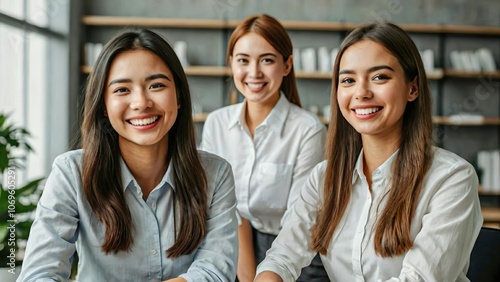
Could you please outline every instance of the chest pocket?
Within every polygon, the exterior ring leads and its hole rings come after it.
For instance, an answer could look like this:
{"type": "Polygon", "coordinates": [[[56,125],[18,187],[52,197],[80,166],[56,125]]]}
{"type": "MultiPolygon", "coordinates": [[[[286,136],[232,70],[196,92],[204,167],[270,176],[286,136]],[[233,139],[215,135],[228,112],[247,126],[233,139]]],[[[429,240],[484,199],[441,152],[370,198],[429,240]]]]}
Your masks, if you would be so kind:
{"type": "Polygon", "coordinates": [[[259,200],[262,200],[263,204],[270,208],[284,211],[286,209],[288,197],[292,180],[293,166],[286,164],[263,163],[259,165],[257,173],[257,183],[259,184],[256,191],[259,195],[259,200]]]}

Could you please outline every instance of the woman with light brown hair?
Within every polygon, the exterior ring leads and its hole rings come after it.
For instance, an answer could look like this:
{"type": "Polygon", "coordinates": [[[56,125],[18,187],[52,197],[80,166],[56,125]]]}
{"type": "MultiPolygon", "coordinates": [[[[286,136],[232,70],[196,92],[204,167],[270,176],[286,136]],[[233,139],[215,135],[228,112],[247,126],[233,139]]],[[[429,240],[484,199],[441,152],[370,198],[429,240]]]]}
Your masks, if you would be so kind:
{"type": "Polygon", "coordinates": [[[341,45],[334,65],[331,102],[331,116],[327,144],[327,159],[313,170],[299,198],[285,216],[284,226],[264,260],[259,266],[257,281],[294,281],[303,265],[307,265],[315,253],[319,252],[330,280],[337,281],[468,281],[466,275],[471,251],[482,224],[482,218],[478,196],[478,178],[472,165],[453,153],[432,146],[431,97],[423,64],[415,44],[404,30],[390,22],[361,25],[350,33],[341,45]]]}
{"type": "MultiPolygon", "coordinates": [[[[284,212],[297,198],[305,180],[314,166],[323,160],[326,129],[316,116],[301,108],[293,66],[292,43],[284,27],[275,19],[268,15],[256,15],[244,19],[234,30],[229,40],[227,51],[227,60],[232,70],[234,85],[245,98],[243,103],[226,107],[212,112],[208,117],[204,126],[201,149],[214,153],[228,160],[232,166],[235,179],[238,212],[240,216],[239,237],[239,258],[237,275],[240,282],[254,280],[256,265],[265,258],[265,253],[280,230],[284,212]]],[[[328,280],[318,256],[309,267],[304,268],[298,281],[317,282],[328,280]]]]}

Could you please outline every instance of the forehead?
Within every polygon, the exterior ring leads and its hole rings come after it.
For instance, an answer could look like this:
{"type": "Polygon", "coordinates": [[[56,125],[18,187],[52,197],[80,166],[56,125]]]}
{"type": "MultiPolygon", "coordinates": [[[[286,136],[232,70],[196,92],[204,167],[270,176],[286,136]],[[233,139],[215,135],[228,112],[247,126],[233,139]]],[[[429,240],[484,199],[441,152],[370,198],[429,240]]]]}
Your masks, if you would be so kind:
{"type": "Polygon", "coordinates": [[[347,68],[352,69],[364,67],[370,67],[376,65],[382,65],[399,66],[399,62],[392,52],[385,47],[379,43],[371,40],[365,39],[354,44],[350,46],[346,49],[342,55],[340,62],[340,68],[347,68]]]}
{"type": "Polygon", "coordinates": [[[161,58],[149,50],[137,49],[139,50],[131,50],[125,51],[116,55],[111,62],[108,77],[108,81],[111,77],[118,76],[130,77],[144,75],[149,75],[153,73],[164,73],[171,76],[171,71],[161,58]]]}
{"type": "Polygon", "coordinates": [[[250,54],[273,53],[278,53],[274,47],[262,36],[254,32],[251,32],[244,35],[237,40],[234,46],[233,55],[235,55],[239,53],[250,54]]]}

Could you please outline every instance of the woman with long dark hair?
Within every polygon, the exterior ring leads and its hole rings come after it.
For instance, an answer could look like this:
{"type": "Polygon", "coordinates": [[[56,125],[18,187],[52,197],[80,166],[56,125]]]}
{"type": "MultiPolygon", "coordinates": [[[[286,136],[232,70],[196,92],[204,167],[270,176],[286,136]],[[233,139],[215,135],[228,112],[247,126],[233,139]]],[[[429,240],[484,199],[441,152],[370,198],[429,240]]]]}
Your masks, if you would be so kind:
{"type": "Polygon", "coordinates": [[[230,165],[220,157],[197,150],[191,108],[190,92],[184,71],[173,49],[160,35],[148,30],[123,31],[108,42],[99,56],[87,81],[81,135],[82,149],[68,152],[56,158],[39,203],[36,216],[28,242],[20,280],[29,281],[46,278],[59,281],[67,280],[70,274],[73,255],[78,252],[78,281],[231,281],[235,278],[237,255],[237,223],[235,213],[234,182],[230,165]]]}

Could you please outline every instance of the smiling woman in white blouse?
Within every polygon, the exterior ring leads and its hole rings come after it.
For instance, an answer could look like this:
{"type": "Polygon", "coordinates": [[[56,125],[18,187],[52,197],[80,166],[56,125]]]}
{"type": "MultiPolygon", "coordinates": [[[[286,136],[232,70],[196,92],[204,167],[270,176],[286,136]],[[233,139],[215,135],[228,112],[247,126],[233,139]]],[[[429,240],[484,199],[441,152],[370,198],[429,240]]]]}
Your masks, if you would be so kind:
{"type": "MultiPolygon", "coordinates": [[[[237,209],[241,219],[239,230],[239,247],[238,278],[240,282],[253,281],[257,264],[262,261],[273,240],[280,230],[284,212],[299,195],[299,191],[313,167],[324,159],[324,145],[326,134],[326,128],[315,115],[301,108],[293,66],[293,46],[285,29],[277,20],[267,15],[259,15],[246,18],[234,30],[229,40],[227,54],[227,60],[232,70],[234,85],[245,98],[243,103],[229,106],[213,112],[208,116],[204,126],[201,149],[214,153],[228,160],[231,164],[234,172],[237,201],[237,209]]],[[[298,280],[312,282],[328,280],[318,256],[298,280]]]]}
{"type": "Polygon", "coordinates": [[[332,83],[331,118],[327,143],[327,160],[314,169],[295,204],[287,212],[283,227],[264,260],[258,267],[256,281],[294,281],[303,266],[307,265],[318,251],[331,281],[469,281],[466,277],[470,254],[482,224],[482,218],[478,196],[478,181],[474,168],[459,156],[432,145],[431,97],[424,68],[416,46],[406,32],[391,23],[376,23],[359,26],[347,36],[341,46],[335,63],[332,83]]]}

